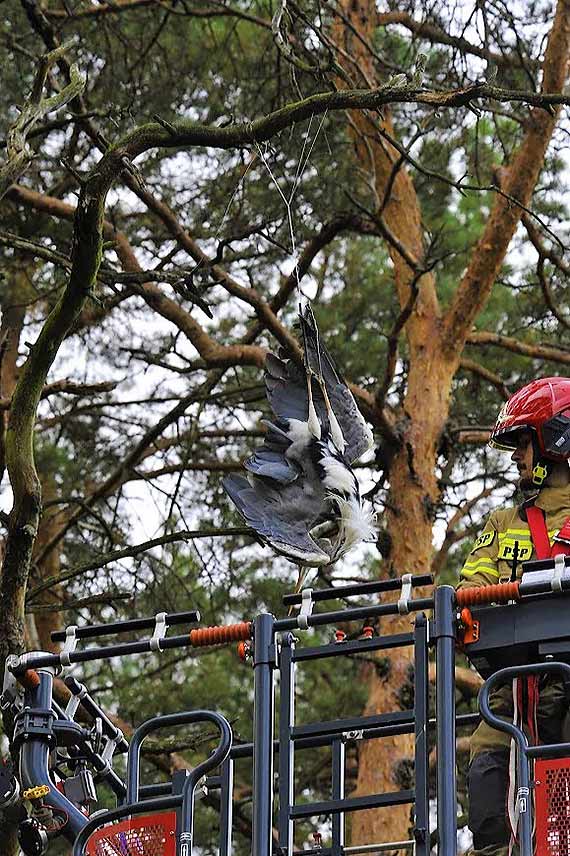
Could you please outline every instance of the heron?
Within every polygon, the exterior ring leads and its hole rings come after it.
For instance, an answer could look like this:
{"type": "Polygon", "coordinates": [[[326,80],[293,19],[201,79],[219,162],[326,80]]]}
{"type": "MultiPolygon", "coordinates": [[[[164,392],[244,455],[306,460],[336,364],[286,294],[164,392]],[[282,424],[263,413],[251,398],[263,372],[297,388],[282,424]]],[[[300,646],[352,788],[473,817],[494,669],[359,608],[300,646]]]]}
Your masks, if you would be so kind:
{"type": "Polygon", "coordinates": [[[264,377],[266,394],[273,416],[272,420],[262,420],[267,429],[264,442],[243,464],[247,475],[233,474],[223,479],[223,486],[245,520],[266,544],[296,564],[315,567],[333,564],[357,544],[375,537],[375,516],[370,505],[363,501],[352,464],[373,446],[372,432],[359,410],[352,394],[322,342],[310,303],[300,307],[299,317],[304,353],[304,366],[300,366],[283,351],[266,354],[264,377]]]}

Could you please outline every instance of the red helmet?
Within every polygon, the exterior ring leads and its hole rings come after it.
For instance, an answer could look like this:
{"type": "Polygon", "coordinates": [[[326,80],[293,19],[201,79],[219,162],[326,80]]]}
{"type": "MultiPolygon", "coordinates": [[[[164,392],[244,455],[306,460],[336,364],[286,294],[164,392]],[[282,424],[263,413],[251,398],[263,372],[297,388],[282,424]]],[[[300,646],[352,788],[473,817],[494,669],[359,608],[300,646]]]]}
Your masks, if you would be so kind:
{"type": "Polygon", "coordinates": [[[513,451],[517,444],[516,433],[524,429],[533,431],[537,441],[539,454],[549,460],[562,461],[570,458],[570,378],[553,377],[534,381],[521,388],[506,402],[500,412],[490,438],[490,446],[504,450],[513,451]]]}

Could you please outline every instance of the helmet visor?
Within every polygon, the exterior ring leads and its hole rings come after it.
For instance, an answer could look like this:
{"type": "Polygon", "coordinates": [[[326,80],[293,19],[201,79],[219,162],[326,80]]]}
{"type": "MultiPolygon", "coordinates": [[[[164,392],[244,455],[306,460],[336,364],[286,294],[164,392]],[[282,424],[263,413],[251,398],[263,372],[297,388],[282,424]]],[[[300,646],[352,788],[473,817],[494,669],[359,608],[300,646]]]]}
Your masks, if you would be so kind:
{"type": "Polygon", "coordinates": [[[528,426],[518,426],[514,429],[506,429],[502,431],[493,430],[487,445],[498,450],[508,452],[512,452],[517,448],[520,438],[521,433],[530,430],[528,426]]]}

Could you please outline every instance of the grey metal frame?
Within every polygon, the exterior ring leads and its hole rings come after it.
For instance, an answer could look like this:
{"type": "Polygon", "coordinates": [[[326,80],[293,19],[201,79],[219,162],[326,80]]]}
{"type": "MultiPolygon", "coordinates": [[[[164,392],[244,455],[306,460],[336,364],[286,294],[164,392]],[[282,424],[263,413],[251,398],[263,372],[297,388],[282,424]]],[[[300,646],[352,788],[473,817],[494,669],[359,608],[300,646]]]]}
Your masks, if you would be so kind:
{"type": "MultiPolygon", "coordinates": [[[[413,633],[297,649],[292,631],[301,621],[297,619],[276,620],[268,614],[259,617],[255,625],[254,696],[255,700],[253,833],[252,856],[293,856],[293,827],[296,820],[326,814],[332,817],[331,848],[314,848],[322,856],[343,856],[351,853],[380,852],[381,845],[354,848],[344,847],[344,816],[346,812],[407,803],[415,804],[414,840],[398,843],[414,849],[416,856],[430,856],[428,768],[428,729],[433,723],[428,714],[428,645],[435,644],[437,665],[438,795],[438,835],[440,856],[456,856],[455,699],[455,594],[453,588],[445,586],[438,589],[435,602],[431,598],[409,602],[410,612],[435,606],[437,618],[432,624],[432,640],[428,637],[430,626],[422,613],[417,615],[413,633]],[[304,661],[402,646],[414,645],[415,689],[414,709],[376,716],[314,723],[296,727],[294,709],[296,665],[304,661]],[[346,799],[344,792],[344,748],[348,739],[372,739],[402,733],[415,733],[415,789],[346,799]],[[332,752],[331,800],[296,806],[294,799],[294,764],[296,750],[330,744],[332,752]],[[279,755],[279,804],[277,814],[277,847],[272,846],[273,758],[275,750],[279,755]],[[275,741],[275,672],[279,673],[279,732],[275,741]]],[[[349,620],[357,612],[359,617],[398,613],[397,603],[390,603],[305,616],[303,623],[321,626],[349,620]]],[[[248,754],[248,746],[232,749],[233,759],[248,754]]]]}
{"type": "MultiPolygon", "coordinates": [[[[257,616],[253,625],[254,716],[252,744],[231,747],[231,731],[221,716],[207,711],[195,711],[154,718],[143,724],[133,736],[128,757],[127,795],[123,805],[88,822],[81,818],[82,830],[75,828],[74,856],[80,856],[90,834],[99,826],[128,815],[181,807],[178,853],[191,856],[194,791],[199,777],[220,764],[220,775],[208,780],[209,786],[220,790],[220,856],[232,856],[232,791],[234,764],[241,758],[253,758],[252,856],[294,856],[294,822],[327,813],[331,818],[331,846],[313,850],[321,856],[342,856],[382,852],[383,848],[412,849],[416,856],[430,856],[428,764],[428,730],[437,726],[437,775],[439,856],[456,856],[455,705],[455,591],[449,585],[438,588],[434,598],[402,599],[396,602],[361,605],[278,620],[268,612],[257,616]],[[295,674],[298,665],[312,660],[396,648],[414,647],[414,704],[412,710],[297,725],[295,721],[295,674]],[[216,722],[221,734],[219,748],[184,781],[182,795],[163,785],[139,788],[138,761],[141,740],[155,728],[201,720],[216,722]],[[415,734],[415,787],[395,792],[346,798],[344,786],[345,752],[347,740],[368,740],[396,734],[415,734]],[[344,843],[345,813],[402,804],[414,805],[413,840],[346,847],[344,843]],[[309,628],[408,612],[416,614],[413,632],[307,647],[297,647],[294,634],[309,628]],[[331,799],[302,805],[295,802],[294,773],[296,752],[319,746],[331,746],[331,799]],[[428,670],[429,646],[435,646],[437,670],[436,702],[437,720],[428,719],[428,670]],[[278,754],[278,808],[274,813],[274,763],[278,754]],[[279,728],[275,724],[277,675],[279,679],[279,728]],[[423,611],[435,609],[435,619],[428,622],[423,611]],[[277,822],[276,841],[273,833],[274,814],[277,822]]],[[[148,641],[73,652],[68,659],[73,663],[150,649],[148,641]]],[[[57,655],[28,655],[26,667],[40,669],[46,676],[59,659],[57,655]]],[[[402,582],[393,580],[373,584],[374,591],[398,589],[402,582]]],[[[163,640],[163,647],[181,647],[184,636],[163,640]]],[[[361,594],[361,586],[343,587],[344,597],[361,594]]],[[[91,636],[99,635],[100,627],[88,629],[91,636]]],[[[51,736],[39,738],[45,745],[44,756],[51,736]]],[[[416,577],[416,584],[426,584],[426,576],[416,577]]],[[[328,599],[320,591],[314,601],[328,599]]]]}

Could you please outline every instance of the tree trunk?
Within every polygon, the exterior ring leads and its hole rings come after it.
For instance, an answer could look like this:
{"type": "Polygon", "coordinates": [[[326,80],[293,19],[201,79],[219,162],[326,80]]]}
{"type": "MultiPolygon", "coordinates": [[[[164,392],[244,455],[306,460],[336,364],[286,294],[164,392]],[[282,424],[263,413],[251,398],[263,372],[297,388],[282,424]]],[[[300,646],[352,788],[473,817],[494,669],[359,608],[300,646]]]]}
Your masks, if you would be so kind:
{"type": "MultiPolygon", "coordinates": [[[[403,407],[393,416],[397,445],[389,470],[390,491],[384,520],[391,546],[388,562],[388,574],[423,573],[431,567],[434,512],[440,497],[436,474],[438,442],[448,417],[451,387],[471,325],[486,303],[521,215],[521,209],[498,195],[485,229],[445,318],[441,314],[432,273],[417,280],[417,296],[413,295],[414,275],[413,265],[422,266],[424,251],[420,207],[412,181],[404,165],[398,164],[399,154],[384,135],[396,136],[388,109],[380,116],[361,111],[350,114],[350,127],[361,172],[366,173],[377,200],[380,231],[384,231],[394,268],[394,281],[400,307],[413,306],[405,325],[409,365],[403,407]]],[[[413,777],[413,740],[411,736],[385,738],[361,744],[356,795],[387,792],[409,787],[413,777]]],[[[343,68],[352,76],[356,65],[370,88],[386,82],[377,79],[372,59],[363,42],[371,42],[378,22],[375,0],[341,0],[342,11],[352,26],[352,31],[338,23],[332,28],[335,41],[343,51],[343,68]]],[[[532,194],[557,117],[535,109],[505,181],[507,192],[527,206],[532,194]]],[[[369,698],[365,712],[370,715],[409,708],[413,702],[411,649],[403,648],[391,654],[389,672],[382,678],[369,666],[364,678],[369,682],[369,698]]],[[[406,838],[411,827],[409,806],[355,813],[352,822],[352,844],[387,842],[406,838]]],[[[560,0],[548,42],[543,68],[543,91],[561,91],[565,81],[569,57],[570,3],[560,0]]],[[[411,618],[401,616],[382,622],[382,634],[410,631],[411,618]]]]}
{"type": "MultiPolygon", "coordinates": [[[[51,632],[61,629],[62,624],[61,620],[62,612],[43,609],[33,614],[33,620],[40,650],[56,652],[60,649],[60,644],[51,642],[51,632]]],[[[52,506],[43,512],[34,549],[34,555],[40,554],[47,543],[49,543],[58,532],[68,512],[59,510],[57,506],[52,506]]],[[[48,578],[59,576],[61,569],[60,544],[57,544],[44,558],[38,570],[38,583],[48,578]]],[[[40,474],[44,501],[48,502],[58,497],[58,492],[51,473],[40,474]]],[[[61,604],[62,586],[54,586],[44,592],[41,598],[43,603],[48,606],[61,604]]]]}
{"type": "MultiPolygon", "coordinates": [[[[26,296],[30,290],[27,271],[21,269],[6,281],[12,285],[6,286],[0,302],[2,311],[2,322],[0,328],[0,398],[10,398],[17,383],[17,363],[19,352],[19,344],[25,316],[26,296]]],[[[20,851],[17,836],[18,827],[13,817],[8,813],[0,812],[0,836],[3,856],[18,856],[20,851]]],[[[5,434],[7,425],[8,411],[0,411],[0,482],[4,474],[5,464],[5,434]]],[[[4,558],[4,543],[0,541],[0,567],[4,558]]],[[[0,664],[3,673],[4,663],[2,657],[0,664]]]]}

